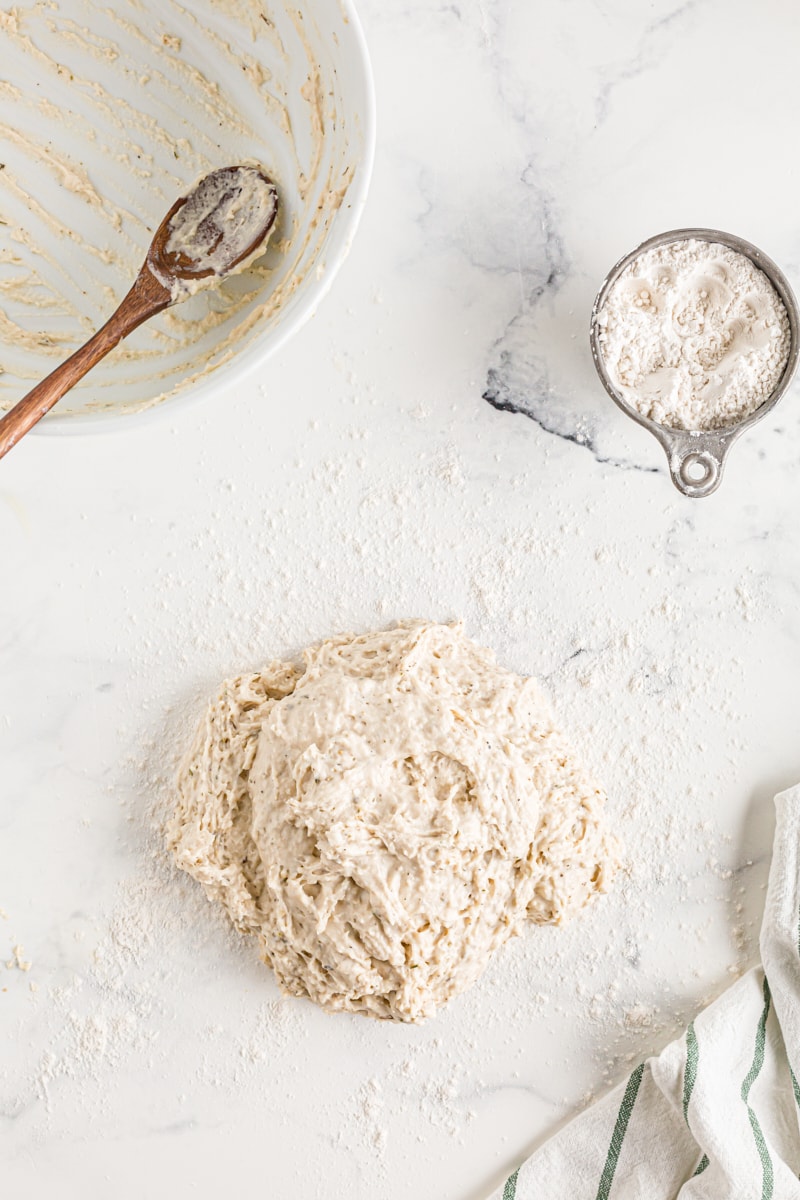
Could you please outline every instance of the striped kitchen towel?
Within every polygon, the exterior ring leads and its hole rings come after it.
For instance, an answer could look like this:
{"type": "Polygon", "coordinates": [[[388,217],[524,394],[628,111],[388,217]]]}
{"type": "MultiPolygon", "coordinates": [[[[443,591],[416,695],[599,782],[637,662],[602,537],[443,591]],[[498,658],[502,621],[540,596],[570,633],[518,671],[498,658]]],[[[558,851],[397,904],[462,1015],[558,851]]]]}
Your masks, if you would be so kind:
{"type": "Polygon", "coordinates": [[[628,1080],[550,1139],[495,1192],[490,1200],[689,1200],[800,1200],[800,862],[800,785],[776,797],[777,828],[760,944],[763,966],[749,971],[691,1023],[682,1038],[636,1068],[628,1080]]]}

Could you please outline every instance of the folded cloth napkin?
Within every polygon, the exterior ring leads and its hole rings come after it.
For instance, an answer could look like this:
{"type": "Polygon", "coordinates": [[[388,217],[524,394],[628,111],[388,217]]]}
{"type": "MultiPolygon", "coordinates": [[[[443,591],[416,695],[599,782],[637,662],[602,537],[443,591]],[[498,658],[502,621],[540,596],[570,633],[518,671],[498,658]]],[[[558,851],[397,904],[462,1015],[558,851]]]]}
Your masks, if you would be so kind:
{"type": "Polygon", "coordinates": [[[776,797],[777,827],[760,943],[763,966],[750,970],[690,1024],[683,1037],[636,1068],[628,1080],[550,1139],[492,1195],[493,1200],[682,1200],[800,1200],[800,856],[800,785],[776,797]]]}

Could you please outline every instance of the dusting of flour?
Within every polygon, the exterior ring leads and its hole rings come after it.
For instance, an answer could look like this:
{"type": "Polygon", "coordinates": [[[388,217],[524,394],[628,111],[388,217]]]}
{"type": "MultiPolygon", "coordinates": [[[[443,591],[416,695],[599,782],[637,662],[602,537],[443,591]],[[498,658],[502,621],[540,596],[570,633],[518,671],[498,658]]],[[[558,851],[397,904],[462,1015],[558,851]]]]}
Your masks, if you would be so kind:
{"type": "MultiPolygon", "coordinates": [[[[274,1144],[297,1129],[303,1148],[330,1146],[303,1159],[305,1190],[313,1196],[351,1195],[358,1186],[388,1195],[399,1179],[435,1179],[443,1161],[465,1160],[478,1142],[487,1173],[507,1176],[536,1137],[628,1075],[636,1064],[680,1035],[698,1010],[756,961],[771,842],[771,795],[793,778],[765,779],[754,789],[753,730],[778,762],[783,734],[766,723],[766,690],[752,674],[758,653],[769,679],[775,634],[791,604],[790,578],[776,578],[770,564],[775,547],[790,562],[794,545],[789,514],[764,538],[763,511],[743,502],[738,518],[750,552],[733,556],[715,521],[650,492],[647,475],[599,464],[589,504],[566,466],[583,451],[550,437],[532,462],[530,436],[507,437],[504,421],[476,421],[463,445],[455,432],[464,401],[453,384],[452,405],[432,390],[420,402],[380,394],[362,369],[368,350],[347,355],[331,341],[328,360],[342,377],[330,408],[297,419],[304,436],[284,475],[263,475],[263,445],[237,433],[235,447],[242,478],[262,472],[243,512],[243,482],[232,480],[210,436],[197,458],[198,491],[182,522],[165,506],[130,513],[124,537],[113,542],[92,583],[75,551],[67,573],[118,613],[108,658],[96,703],[107,741],[93,808],[61,805],[64,828],[89,863],[108,846],[95,834],[108,818],[119,828],[122,857],[107,858],[110,884],[62,920],[57,944],[43,938],[2,879],[0,921],[0,1107],[27,1135],[33,1155],[99,1132],[112,1147],[130,1136],[135,1112],[154,1130],[184,1128],[212,1113],[232,1142],[250,1112],[274,1144]],[[320,1009],[281,998],[244,938],[163,851],[163,813],[174,801],[174,775],[207,697],[240,663],[258,661],[266,643],[287,659],[330,628],[370,628],[416,609],[465,614],[468,628],[519,671],[542,679],[564,729],[580,735],[581,754],[609,791],[608,815],[630,853],[609,894],[576,922],[532,929],[496,954],[478,985],[423,1025],[328,1019],[320,1009]],[[391,462],[381,447],[397,403],[415,455],[391,462]],[[151,587],[118,582],[123,557],[151,587]],[[567,560],[580,562],[582,587],[565,587],[567,560]],[[20,943],[32,970],[4,967],[20,943]],[[720,653],[720,629],[749,652],[720,653]],[[620,508],[641,512],[642,521],[618,522],[620,508]],[[315,514],[299,532],[295,513],[315,514]],[[480,513],[481,537],[466,536],[480,513]]],[[[791,449],[778,437],[772,450],[777,470],[791,470],[791,449]]],[[[188,453],[182,429],[167,429],[175,453],[188,453]]]]}
{"type": "Polygon", "coordinates": [[[179,775],[177,810],[168,837],[178,865],[201,882],[209,898],[222,903],[239,930],[257,935],[263,955],[287,993],[308,996],[323,1007],[413,1023],[428,1016],[480,978],[494,950],[530,923],[557,924],[572,916],[605,887],[616,866],[614,838],[607,836],[602,817],[603,795],[575,760],[535,681],[499,668],[491,654],[466,637],[461,626],[415,622],[382,632],[333,638],[305,652],[303,668],[284,662],[225,683],[206,713],[179,775]]]}

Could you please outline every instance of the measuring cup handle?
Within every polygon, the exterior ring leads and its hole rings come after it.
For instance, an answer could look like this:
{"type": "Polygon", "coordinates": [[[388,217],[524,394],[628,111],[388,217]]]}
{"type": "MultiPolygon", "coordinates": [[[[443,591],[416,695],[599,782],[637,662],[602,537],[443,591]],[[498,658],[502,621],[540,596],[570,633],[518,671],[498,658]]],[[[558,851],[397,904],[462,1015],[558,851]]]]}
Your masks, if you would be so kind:
{"type": "Polygon", "coordinates": [[[710,495],[719,487],[727,453],[738,432],[736,429],[726,430],[696,431],[670,430],[663,428],[659,437],[666,452],[672,482],[681,493],[692,498],[701,498],[710,495]]]}

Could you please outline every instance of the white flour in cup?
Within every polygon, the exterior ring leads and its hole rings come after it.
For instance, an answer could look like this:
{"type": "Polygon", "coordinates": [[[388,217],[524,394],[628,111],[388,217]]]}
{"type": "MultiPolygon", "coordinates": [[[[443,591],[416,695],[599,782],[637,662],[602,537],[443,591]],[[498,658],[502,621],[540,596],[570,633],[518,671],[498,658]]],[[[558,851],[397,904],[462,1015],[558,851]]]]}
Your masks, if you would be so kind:
{"type": "Polygon", "coordinates": [[[597,319],[601,352],[612,383],[630,406],[663,426],[695,430],[722,428],[736,424],[767,401],[780,381],[791,349],[787,310],[766,275],[747,257],[717,242],[693,239],[671,242],[642,253],[623,271],[613,285],[597,319]]]}

